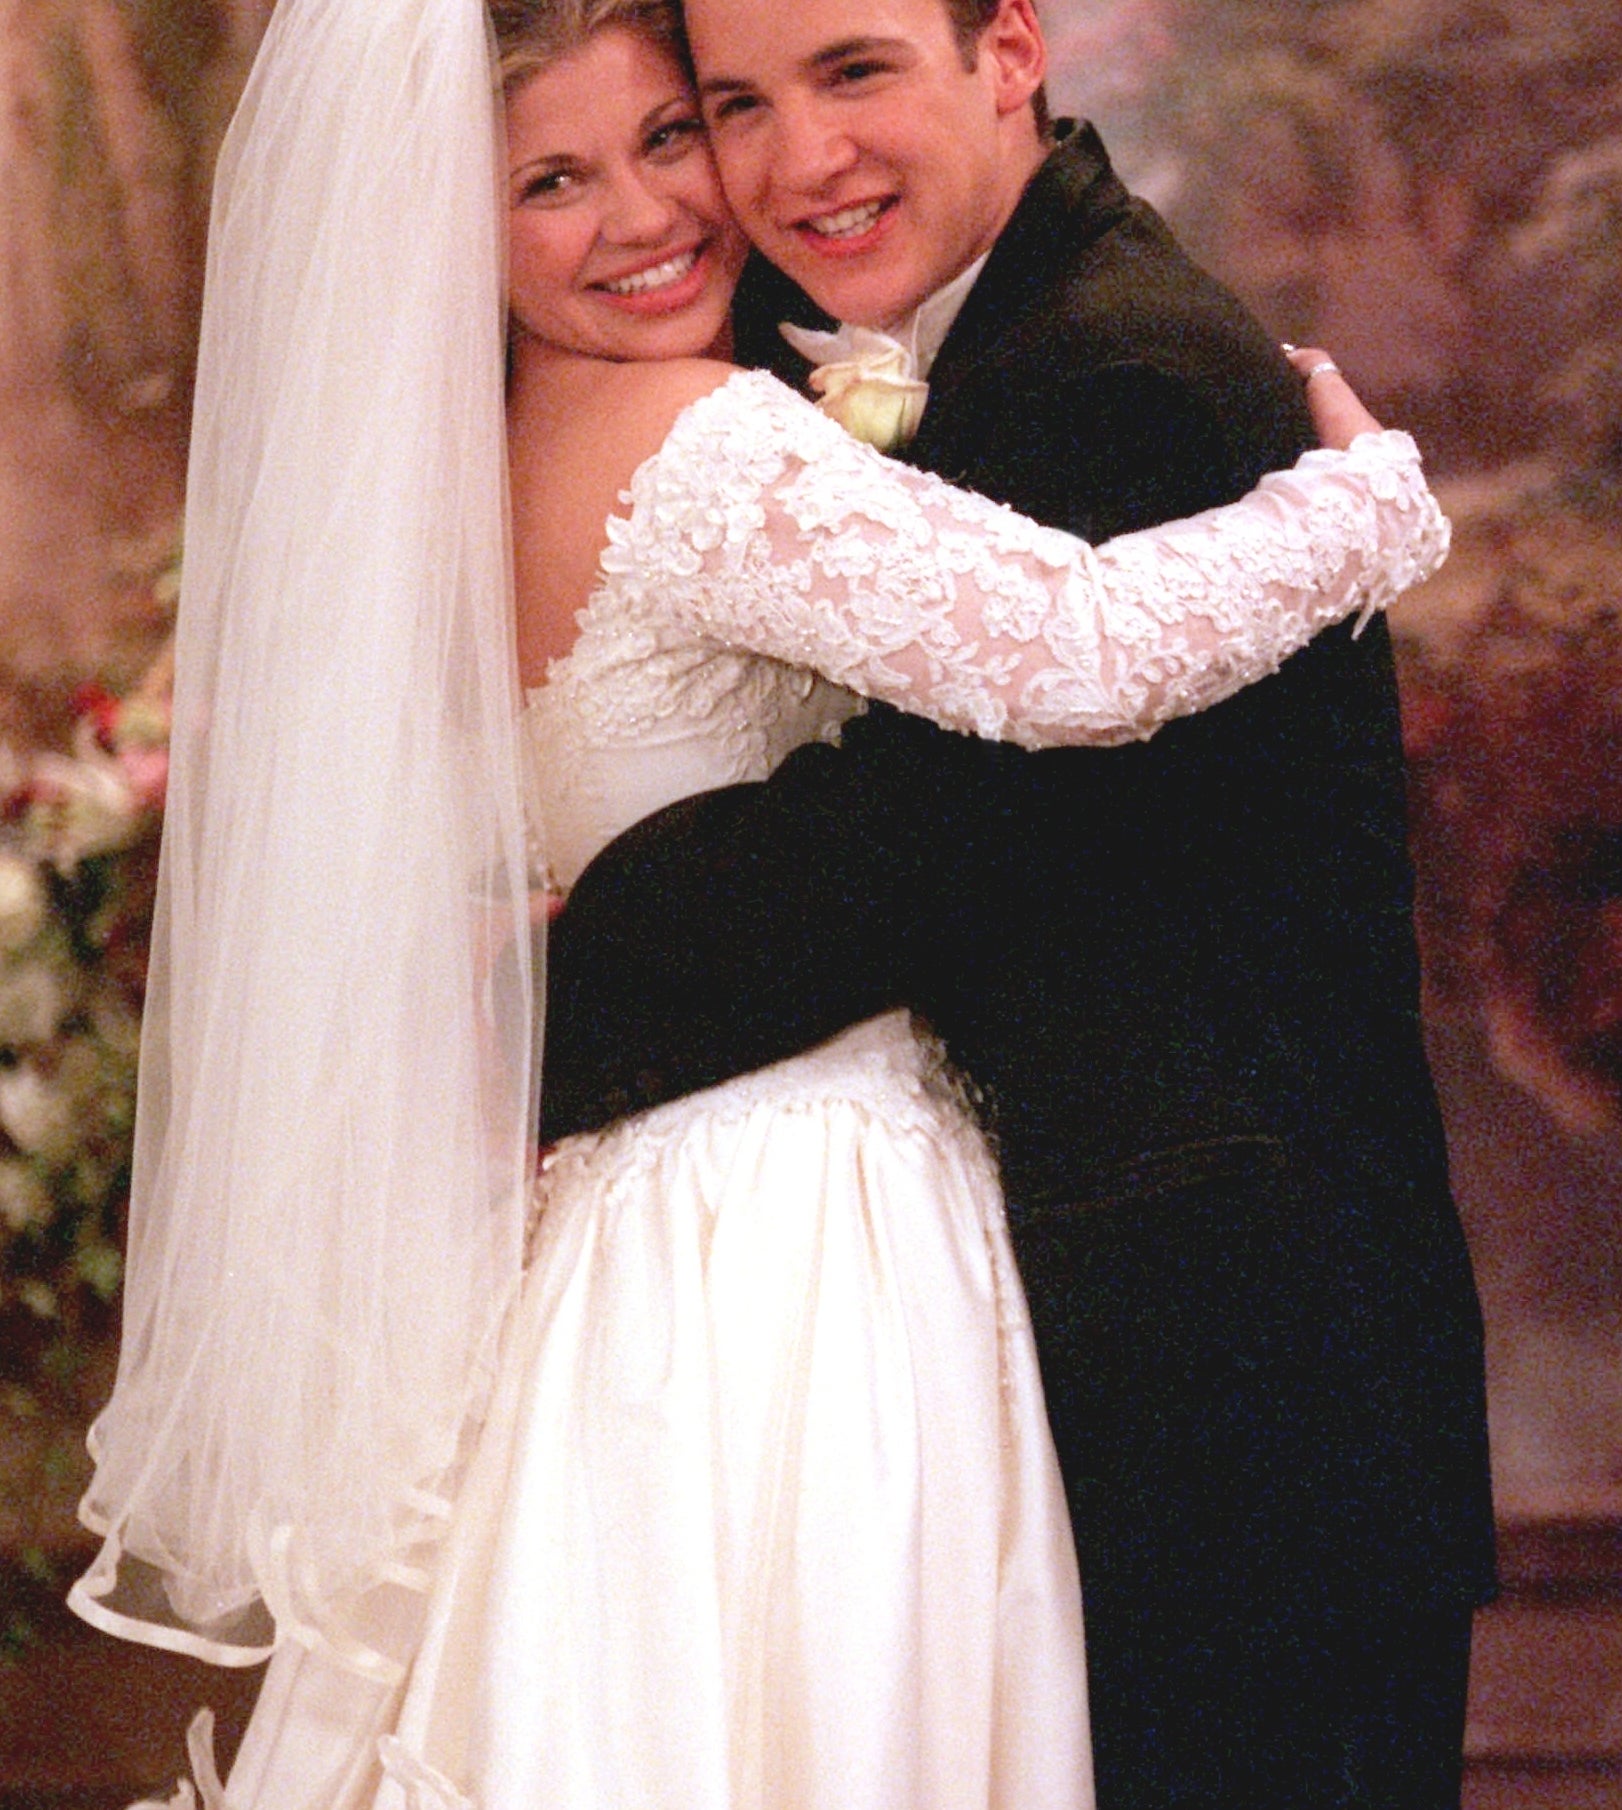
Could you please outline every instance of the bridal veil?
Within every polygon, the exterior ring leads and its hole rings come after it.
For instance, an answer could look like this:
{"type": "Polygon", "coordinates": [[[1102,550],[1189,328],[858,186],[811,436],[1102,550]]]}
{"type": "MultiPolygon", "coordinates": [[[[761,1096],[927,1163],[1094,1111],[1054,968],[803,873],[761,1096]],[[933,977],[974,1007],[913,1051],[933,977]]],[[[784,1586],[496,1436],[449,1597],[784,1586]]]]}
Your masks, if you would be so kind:
{"type": "Polygon", "coordinates": [[[518,1273],[534,1120],[533,980],[505,485],[501,145],[488,30],[479,0],[280,0],[220,160],[211,225],[187,503],[172,768],[142,1052],[123,1345],[114,1395],[90,1435],[97,1470],[80,1511],[104,1547],[71,1596],[80,1614],[111,1631],[226,1663],[250,1664],[289,1634],[386,1674],[387,1660],[354,1640],[350,1614],[380,1582],[419,1586],[518,1273]]]}

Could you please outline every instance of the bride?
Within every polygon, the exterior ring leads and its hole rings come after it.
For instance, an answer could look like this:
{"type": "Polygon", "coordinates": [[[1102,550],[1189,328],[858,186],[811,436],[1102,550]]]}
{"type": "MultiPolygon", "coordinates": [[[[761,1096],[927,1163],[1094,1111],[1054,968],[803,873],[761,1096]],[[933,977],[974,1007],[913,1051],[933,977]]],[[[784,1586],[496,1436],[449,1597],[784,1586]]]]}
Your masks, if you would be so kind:
{"type": "MultiPolygon", "coordinates": [[[[509,123],[512,513],[518,580],[516,649],[504,513],[501,245],[485,25],[474,0],[283,0],[220,165],[193,444],[171,798],[145,1046],[124,1350],[83,1513],[106,1541],[73,1606],[108,1631],[239,1665],[276,1653],[228,1792],[234,1807],[354,1806],[1080,1806],[1091,1802],[1079,1585],[993,1169],[957,1087],[903,1014],[876,1019],[805,1056],[560,1147],[532,1190],[531,879],[565,889],[606,841],[653,808],[770,766],[874,697],[1026,745],[1122,739],[1260,676],[1327,622],[1383,602],[1438,559],[1446,536],[1403,436],[1371,434],[1271,479],[1240,505],[1094,550],[883,459],[771,380],[713,363],[743,248],[718,193],[669,10],[660,0],[536,0],[497,8],[509,123]],[[1169,569],[1200,575],[1192,602],[1164,603],[1169,569]]],[[[1349,429],[1369,422],[1328,379],[1312,386],[1349,429]]],[[[206,1800],[224,1802],[200,1736],[193,1755],[206,1800]]]]}

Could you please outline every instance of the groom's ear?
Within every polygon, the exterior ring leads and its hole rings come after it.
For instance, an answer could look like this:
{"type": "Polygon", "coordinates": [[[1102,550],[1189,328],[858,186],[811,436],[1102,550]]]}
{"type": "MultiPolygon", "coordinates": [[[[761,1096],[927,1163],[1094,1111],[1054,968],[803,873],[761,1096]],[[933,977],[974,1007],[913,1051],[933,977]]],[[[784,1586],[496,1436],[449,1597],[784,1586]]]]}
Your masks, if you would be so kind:
{"type": "Polygon", "coordinates": [[[1031,0],[1001,0],[996,11],[979,36],[976,54],[989,78],[999,114],[1015,114],[1030,104],[1041,89],[1048,65],[1045,40],[1031,0]]]}

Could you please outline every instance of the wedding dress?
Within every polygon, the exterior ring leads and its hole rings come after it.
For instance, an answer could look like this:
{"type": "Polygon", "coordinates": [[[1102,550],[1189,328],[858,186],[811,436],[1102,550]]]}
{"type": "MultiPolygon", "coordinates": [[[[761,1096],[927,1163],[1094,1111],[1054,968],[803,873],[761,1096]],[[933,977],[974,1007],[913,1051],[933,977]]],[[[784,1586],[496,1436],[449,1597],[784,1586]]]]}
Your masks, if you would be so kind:
{"type": "MultiPolygon", "coordinates": [[[[461,1490],[423,1620],[380,1593],[373,1638],[410,1660],[403,1684],[387,1687],[291,1643],[278,1651],[229,1785],[232,1810],[930,1810],[1082,1810],[1092,1803],[1080,1589],[1029,1329],[992,1164],[957,1083],[899,1012],[860,1025],[807,1054],[560,1146],[537,1183],[527,1278],[505,1332],[498,1385],[461,1490]]],[[[1093,550],[871,454],[766,376],[745,373],[691,408],[635,479],[574,647],[527,702],[536,825],[561,888],[629,823],[695,790],[763,777],[797,744],[838,734],[865,694],[1031,745],[1135,736],[1265,674],[1326,621],[1383,604],[1439,558],[1446,536],[1405,435],[1365,436],[1348,455],[1313,454],[1237,506],[1093,550]]]]}

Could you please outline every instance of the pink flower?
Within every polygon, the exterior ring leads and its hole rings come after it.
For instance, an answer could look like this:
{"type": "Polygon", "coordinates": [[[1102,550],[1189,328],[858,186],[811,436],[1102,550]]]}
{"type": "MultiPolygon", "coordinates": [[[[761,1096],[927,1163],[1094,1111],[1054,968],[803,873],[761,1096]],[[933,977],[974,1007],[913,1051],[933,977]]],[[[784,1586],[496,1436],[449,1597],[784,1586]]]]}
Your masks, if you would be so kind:
{"type": "Polygon", "coordinates": [[[98,682],[88,681],[76,687],[72,695],[71,706],[75,716],[88,720],[94,727],[97,739],[103,747],[110,748],[114,734],[117,728],[122,707],[119,699],[98,682]]]}
{"type": "Polygon", "coordinates": [[[167,749],[160,747],[122,747],[116,757],[120,768],[133,793],[143,807],[159,808],[164,801],[169,767],[169,755],[167,749]]]}

